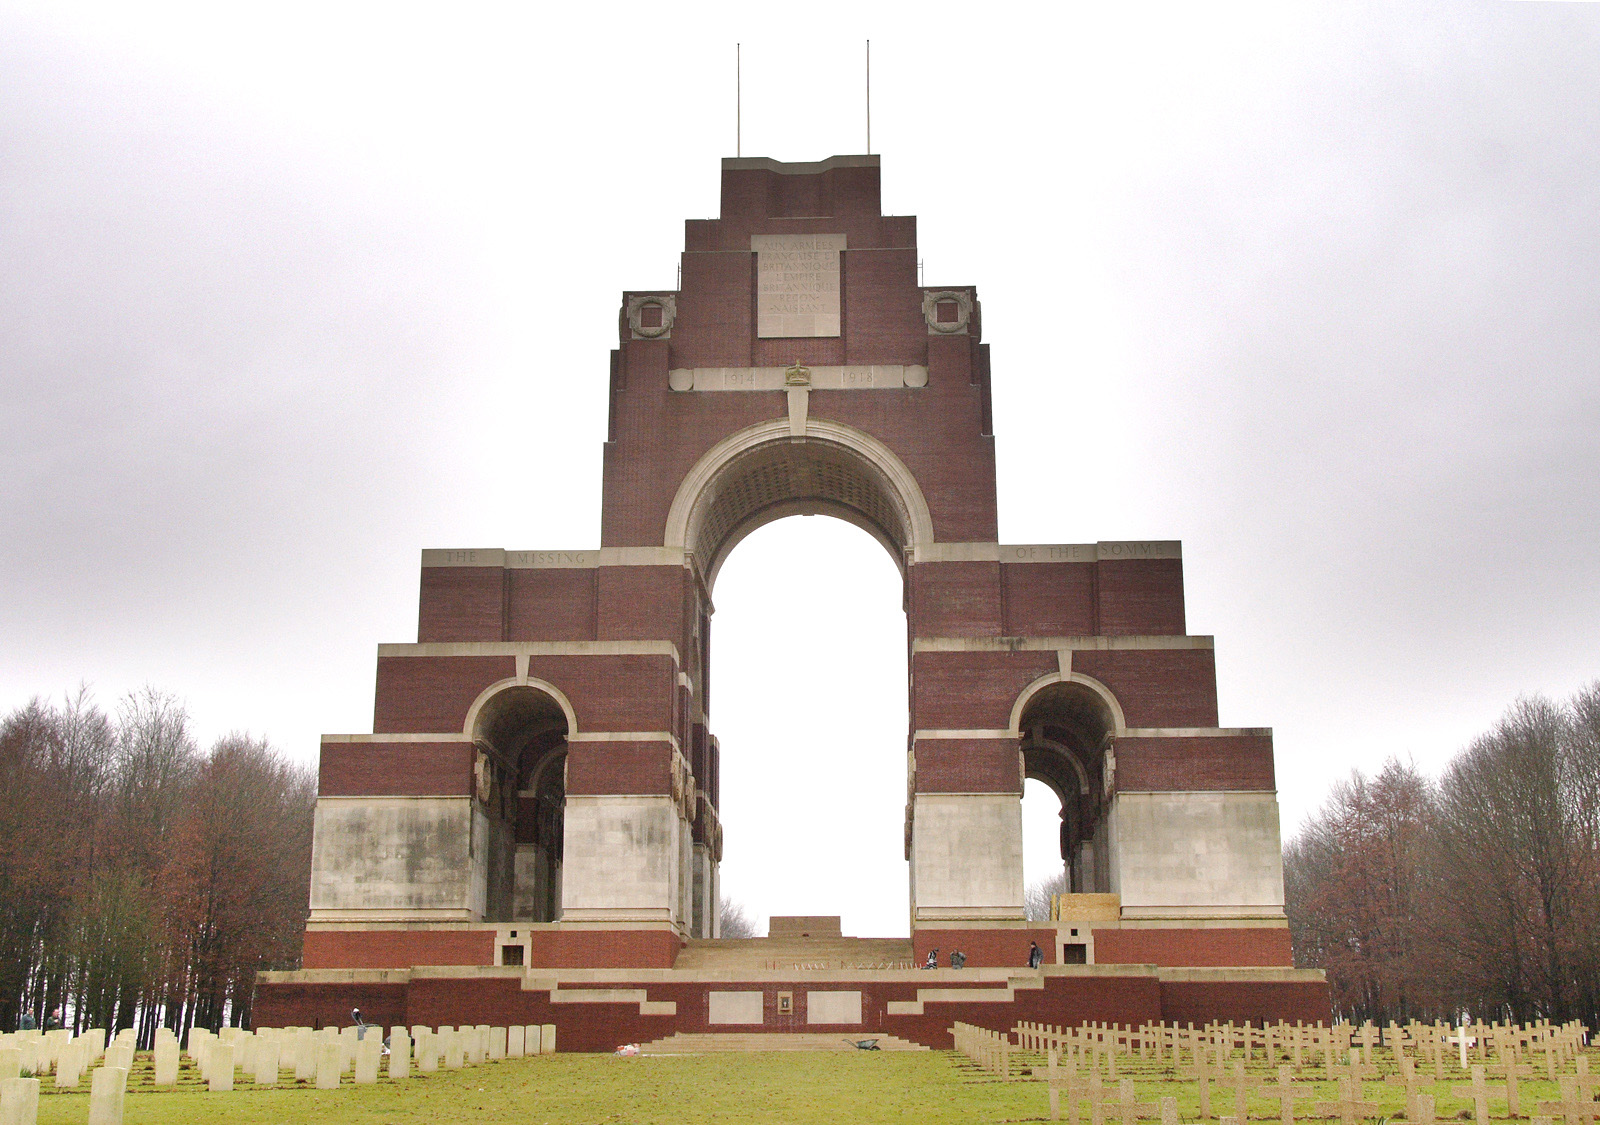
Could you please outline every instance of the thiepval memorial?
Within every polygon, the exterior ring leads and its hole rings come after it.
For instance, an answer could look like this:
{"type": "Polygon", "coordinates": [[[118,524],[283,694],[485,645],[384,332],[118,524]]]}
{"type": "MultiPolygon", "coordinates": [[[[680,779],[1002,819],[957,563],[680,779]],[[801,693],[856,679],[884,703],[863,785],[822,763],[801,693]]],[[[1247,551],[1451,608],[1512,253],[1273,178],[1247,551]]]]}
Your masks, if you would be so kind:
{"type": "MultiPolygon", "coordinates": [[[[263,1026],[344,1022],[355,1006],[375,1025],[556,1024],[562,1050],[602,1050],[686,1032],[864,1032],[948,1047],[951,1024],[1327,1019],[1323,974],[1294,970],[1285,919],[1271,730],[1219,726],[1212,638],[1186,631],[1181,545],[1168,541],[1017,545],[999,540],[989,354],[976,289],[919,285],[915,218],[882,215],[878,156],[840,156],[814,164],[731,158],[722,164],[720,218],[687,221],[679,290],[623,293],[609,375],[601,541],[596,549],[472,548],[422,551],[417,642],[379,645],[372,733],[324,736],[303,970],[261,975],[254,1016],[263,1026]],[[792,514],[829,514],[867,530],[901,569],[908,626],[909,724],[905,752],[904,852],[910,886],[911,938],[845,937],[834,918],[775,919],[768,938],[721,942],[716,929],[722,840],[710,629],[719,567],[746,534],[792,514]],[[1047,923],[1024,920],[1021,801],[1024,778],[1044,781],[1062,798],[1061,851],[1071,884],[1047,923]],[[1034,941],[1045,963],[1027,967],[1034,941]]],[[[834,831],[824,805],[795,810],[797,833],[834,831]]]]}

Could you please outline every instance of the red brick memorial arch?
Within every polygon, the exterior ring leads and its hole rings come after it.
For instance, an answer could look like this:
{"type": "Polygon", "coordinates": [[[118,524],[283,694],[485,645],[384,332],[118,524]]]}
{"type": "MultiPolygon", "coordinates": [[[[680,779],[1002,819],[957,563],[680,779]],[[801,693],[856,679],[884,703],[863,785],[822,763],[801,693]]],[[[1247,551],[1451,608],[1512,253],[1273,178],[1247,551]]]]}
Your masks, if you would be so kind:
{"type": "MultiPolygon", "coordinates": [[[[1325,985],[1288,967],[1271,731],[1218,726],[1212,639],[1186,633],[1181,550],[1174,541],[1009,545],[998,540],[989,358],[975,289],[919,286],[914,218],[882,215],[877,157],[840,157],[814,164],[725,160],[720,218],[688,221],[679,290],[624,293],[611,369],[599,548],[424,550],[417,643],[380,645],[373,733],[324,737],[304,971],[263,977],[257,1009],[285,1017],[349,1007],[352,995],[432,1023],[478,1022],[500,1010],[569,1021],[579,1045],[713,1018],[700,945],[717,937],[720,754],[710,721],[712,588],[728,552],[756,527],[791,514],[828,513],[862,527],[889,551],[904,578],[910,673],[905,839],[913,928],[906,959],[961,948],[972,971],[1021,966],[1037,940],[1058,995],[1031,1017],[1069,1023],[1074,1011],[1176,1018],[1325,1015],[1325,985]],[[1025,777],[1040,778],[1063,799],[1062,846],[1072,886],[1049,923],[1024,921],[1020,798],[1025,777]],[[588,1007],[537,974],[617,971],[659,972],[655,993],[588,1007]],[[518,993],[484,983],[519,977],[518,993]]],[[[939,1038],[949,1021],[891,973],[856,995],[863,1022],[939,1038]]]]}

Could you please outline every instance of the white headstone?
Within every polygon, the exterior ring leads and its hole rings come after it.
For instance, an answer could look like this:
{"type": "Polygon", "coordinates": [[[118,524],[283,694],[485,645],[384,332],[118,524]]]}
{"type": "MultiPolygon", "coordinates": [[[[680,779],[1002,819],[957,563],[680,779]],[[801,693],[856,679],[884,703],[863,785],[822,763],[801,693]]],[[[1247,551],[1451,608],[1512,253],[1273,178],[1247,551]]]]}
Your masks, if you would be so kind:
{"type": "Polygon", "coordinates": [[[169,1036],[164,1038],[158,1036],[153,1052],[154,1074],[153,1081],[156,1086],[170,1087],[177,1085],[180,1059],[178,1047],[175,1039],[169,1036]]]}
{"type": "Polygon", "coordinates": [[[526,1030],[524,1026],[519,1025],[506,1028],[507,1039],[506,1056],[513,1058],[519,1058],[524,1056],[525,1050],[525,1040],[526,1030]]]}
{"type": "Polygon", "coordinates": [[[541,1026],[540,1051],[544,1054],[552,1054],[556,1052],[556,1024],[545,1024],[541,1026]]]}
{"type": "Polygon", "coordinates": [[[541,1054],[541,1025],[525,1025],[525,1054],[531,1056],[541,1054]]]}
{"type": "Polygon", "coordinates": [[[344,1051],[341,1044],[336,1040],[330,1038],[318,1043],[317,1050],[316,1085],[318,1089],[335,1089],[339,1087],[343,1066],[344,1051]]]}
{"type": "Polygon", "coordinates": [[[354,1081],[358,1084],[373,1084],[377,1082],[381,1058],[382,1044],[380,1036],[375,1029],[368,1036],[358,1042],[355,1054],[354,1081]]]}
{"type": "Polygon", "coordinates": [[[452,1031],[443,1035],[445,1064],[447,1069],[461,1069],[465,1064],[466,1056],[464,1039],[467,1033],[463,1031],[452,1031]]]}
{"type": "Polygon", "coordinates": [[[37,1125],[40,1084],[38,1078],[17,1078],[0,1080],[0,1125],[37,1125]]]}
{"type": "Polygon", "coordinates": [[[503,1027],[490,1027],[488,1035],[488,1058],[492,1060],[504,1059],[508,1054],[507,1029],[503,1027]]]}
{"type": "Polygon", "coordinates": [[[315,1030],[308,1028],[299,1028],[294,1032],[295,1050],[294,1072],[297,1081],[314,1081],[317,1074],[317,1043],[315,1030]]]}
{"type": "Polygon", "coordinates": [[[280,1044],[276,1037],[258,1040],[254,1050],[254,1061],[255,1083],[262,1085],[277,1085],[280,1067],[280,1044]]]}
{"type": "Polygon", "coordinates": [[[88,1115],[88,1125],[121,1125],[127,1073],[116,1068],[101,1067],[93,1070],[88,1115]]]}
{"type": "Polygon", "coordinates": [[[234,1089],[235,1068],[234,1055],[235,1045],[231,1042],[219,1040],[207,1049],[208,1089],[213,1092],[226,1092],[234,1089]]]}
{"type": "Polygon", "coordinates": [[[411,1042],[404,1028],[395,1028],[391,1031],[388,1073],[391,1079],[405,1079],[410,1076],[411,1042]]]}
{"type": "Polygon", "coordinates": [[[22,1064],[22,1056],[23,1052],[21,1047],[13,1046],[0,1049],[0,1080],[10,1079],[19,1077],[22,1064]]]}
{"type": "Polygon", "coordinates": [[[56,1088],[77,1088],[80,1082],[89,1046],[81,1040],[74,1040],[63,1048],[56,1070],[55,1083],[56,1088]]]}

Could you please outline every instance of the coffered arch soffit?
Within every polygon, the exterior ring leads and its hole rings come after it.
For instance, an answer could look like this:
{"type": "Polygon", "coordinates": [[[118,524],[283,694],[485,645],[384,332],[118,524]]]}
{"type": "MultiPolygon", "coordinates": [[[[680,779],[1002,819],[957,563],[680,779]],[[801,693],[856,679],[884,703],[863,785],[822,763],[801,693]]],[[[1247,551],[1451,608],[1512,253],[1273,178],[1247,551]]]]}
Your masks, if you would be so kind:
{"type": "Polygon", "coordinates": [[[684,549],[696,558],[710,588],[731,549],[753,530],[782,517],[799,514],[828,514],[863,528],[884,546],[902,572],[918,548],[933,543],[932,521],[926,501],[911,472],[886,445],[858,429],[822,420],[807,420],[804,436],[794,436],[787,421],[767,422],[732,434],[707,452],[686,475],[675,496],[667,521],[664,545],[684,549]]]}

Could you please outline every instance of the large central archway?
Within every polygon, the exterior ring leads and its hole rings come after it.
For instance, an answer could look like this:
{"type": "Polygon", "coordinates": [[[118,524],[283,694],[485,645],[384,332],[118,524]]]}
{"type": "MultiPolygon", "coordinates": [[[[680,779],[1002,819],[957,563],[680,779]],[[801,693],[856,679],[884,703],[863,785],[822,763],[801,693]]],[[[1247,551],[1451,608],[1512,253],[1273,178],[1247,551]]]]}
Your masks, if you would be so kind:
{"type": "Polygon", "coordinates": [[[685,477],[676,494],[667,519],[665,546],[687,550],[697,562],[710,589],[731,548],[754,530],[771,521],[795,514],[828,514],[859,526],[880,542],[902,570],[918,547],[933,542],[932,522],[925,499],[912,474],[887,446],[864,432],[836,423],[811,419],[800,436],[788,422],[765,423],[737,432],[710,449],[685,477]]]}
{"type": "Polygon", "coordinates": [[[907,650],[901,574],[869,536],[842,520],[789,517],[763,525],[731,551],[719,574],[710,668],[717,700],[712,717],[720,749],[718,808],[724,832],[719,871],[720,893],[745,907],[754,921],[770,915],[841,916],[845,934],[886,938],[907,936],[909,891],[903,845],[903,808],[906,782],[907,650]]]}

